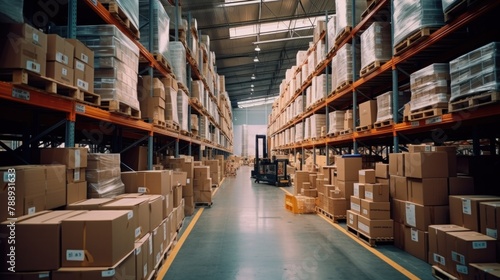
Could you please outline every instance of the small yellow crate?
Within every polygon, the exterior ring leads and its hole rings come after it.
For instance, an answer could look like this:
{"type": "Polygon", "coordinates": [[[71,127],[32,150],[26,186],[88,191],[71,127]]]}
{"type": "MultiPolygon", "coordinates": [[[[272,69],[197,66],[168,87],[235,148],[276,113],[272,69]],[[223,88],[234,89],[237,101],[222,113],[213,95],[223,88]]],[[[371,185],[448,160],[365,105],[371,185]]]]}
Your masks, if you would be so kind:
{"type": "Polygon", "coordinates": [[[311,197],[301,196],[295,196],[291,194],[286,193],[285,196],[285,208],[289,211],[295,214],[302,214],[315,213],[316,199],[311,197]]]}

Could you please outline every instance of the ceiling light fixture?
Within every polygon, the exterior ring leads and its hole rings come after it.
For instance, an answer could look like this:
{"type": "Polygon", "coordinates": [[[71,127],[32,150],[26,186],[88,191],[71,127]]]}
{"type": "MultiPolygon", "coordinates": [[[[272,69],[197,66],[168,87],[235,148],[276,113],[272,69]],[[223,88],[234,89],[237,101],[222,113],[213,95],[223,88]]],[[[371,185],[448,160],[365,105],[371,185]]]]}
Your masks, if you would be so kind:
{"type": "MultiPolygon", "coordinates": [[[[230,1],[226,0],[225,3],[221,4],[220,7],[231,7],[244,5],[255,4],[259,4],[261,3],[261,0],[244,1],[234,0],[230,1]]],[[[263,0],[262,2],[274,2],[279,0],[263,0]]]]}
{"type": "Polygon", "coordinates": [[[255,62],[259,62],[259,59],[256,55],[253,60],[255,62]]]}
{"type": "Polygon", "coordinates": [[[309,35],[307,36],[293,37],[277,39],[268,40],[253,42],[254,45],[270,43],[286,41],[301,39],[306,39],[313,38],[313,35],[309,35]]]}
{"type": "Polygon", "coordinates": [[[251,79],[253,80],[257,79],[256,78],[255,74],[252,74],[251,79]]]}
{"type": "Polygon", "coordinates": [[[255,48],[255,51],[260,52],[261,50],[258,44],[255,48]]]}
{"type": "Polygon", "coordinates": [[[251,88],[254,88],[254,84],[251,84],[251,88]]]}

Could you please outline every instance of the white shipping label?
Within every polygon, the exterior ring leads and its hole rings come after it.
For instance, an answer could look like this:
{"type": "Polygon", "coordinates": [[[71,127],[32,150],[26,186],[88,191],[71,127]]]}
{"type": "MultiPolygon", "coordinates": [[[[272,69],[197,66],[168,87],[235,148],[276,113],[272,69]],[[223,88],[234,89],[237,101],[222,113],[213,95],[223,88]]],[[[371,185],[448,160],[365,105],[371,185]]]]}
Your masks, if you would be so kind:
{"type": "Polygon", "coordinates": [[[62,76],[68,76],[68,70],[66,68],[62,68],[61,71],[62,76]]]}
{"type": "Polygon", "coordinates": [[[26,64],[26,69],[30,70],[37,73],[40,73],[41,69],[41,68],[40,64],[32,61],[27,61],[26,64]]]}
{"type": "Polygon", "coordinates": [[[129,220],[133,218],[134,216],[133,211],[129,211],[127,215],[128,219],[129,220]]]}
{"type": "Polygon", "coordinates": [[[365,191],[365,198],[368,199],[373,199],[373,192],[367,191],[365,191]]]}
{"type": "Polygon", "coordinates": [[[38,278],[41,279],[49,278],[50,277],[50,273],[39,273],[38,278]]]}
{"type": "Polygon", "coordinates": [[[34,42],[39,43],[39,37],[37,33],[33,33],[33,34],[32,38],[34,42]]]}
{"type": "Polygon", "coordinates": [[[463,213],[468,215],[472,215],[471,200],[469,199],[462,199],[462,209],[463,213]]]}
{"type": "Polygon", "coordinates": [[[76,61],[75,69],[79,70],[83,72],[85,71],[85,64],[77,60],[76,61]]]}
{"type": "Polygon", "coordinates": [[[36,213],[36,207],[32,207],[28,209],[28,215],[30,215],[36,213]]]}
{"type": "Polygon", "coordinates": [[[73,174],[74,178],[74,181],[79,181],[80,179],[80,169],[78,168],[74,170],[74,176],[73,174]]]}
{"type": "Polygon", "coordinates": [[[497,239],[498,235],[497,234],[497,229],[494,229],[486,228],[486,235],[487,235],[493,238],[497,239]]]}
{"type": "Polygon", "coordinates": [[[66,250],[66,260],[69,261],[84,261],[84,251],[82,250],[66,250]]]}
{"type": "Polygon", "coordinates": [[[358,229],[364,232],[369,234],[370,232],[369,226],[366,225],[358,221],[358,229]]]}
{"type": "Polygon", "coordinates": [[[139,187],[138,189],[138,193],[147,193],[147,188],[143,187],[139,187]]]}
{"type": "Polygon", "coordinates": [[[106,270],[101,272],[101,276],[104,278],[111,277],[115,276],[115,269],[108,269],[110,270],[106,270]]]}
{"type": "Polygon", "coordinates": [[[445,263],[445,258],[438,254],[434,253],[433,256],[434,262],[439,263],[443,265],[447,265],[445,263]]]}
{"type": "Polygon", "coordinates": [[[354,182],[353,190],[353,194],[355,197],[359,197],[359,184],[355,183],[354,182]]]}
{"type": "Polygon", "coordinates": [[[461,274],[465,274],[468,275],[468,267],[465,265],[458,265],[457,263],[456,268],[457,272],[461,274]]]}
{"type": "Polygon", "coordinates": [[[187,182],[186,180],[187,184],[190,184],[190,178],[187,178],[187,182]]]}
{"type": "Polygon", "coordinates": [[[141,232],[141,227],[137,227],[135,231],[135,238],[138,238],[140,236],[141,232]]]}
{"type": "Polygon", "coordinates": [[[141,246],[139,246],[139,247],[135,249],[135,255],[137,255],[141,254],[142,248],[141,250],[141,246]]]}
{"type": "Polygon", "coordinates": [[[164,223],[163,226],[164,240],[167,240],[167,232],[166,223],[164,223]]]}
{"type": "Polygon", "coordinates": [[[143,268],[143,277],[145,278],[148,274],[148,270],[147,263],[146,263],[143,268]]]}
{"type": "Polygon", "coordinates": [[[456,262],[461,264],[465,264],[465,257],[462,255],[454,251],[452,251],[452,260],[456,262]]]}
{"type": "Polygon", "coordinates": [[[416,220],[415,209],[415,205],[410,203],[406,203],[406,220],[407,224],[411,226],[416,227],[416,220]]]}
{"type": "Polygon", "coordinates": [[[354,219],[350,218],[349,219],[349,224],[353,224],[352,225],[354,224],[354,219]]]}
{"type": "Polygon", "coordinates": [[[89,86],[88,82],[84,81],[80,79],[77,79],[77,85],[78,87],[88,91],[89,87],[89,86]]]}
{"type": "Polygon", "coordinates": [[[360,212],[360,205],[355,203],[351,202],[351,209],[354,211],[360,212]]]}
{"type": "Polygon", "coordinates": [[[362,213],[365,215],[368,215],[368,210],[366,209],[362,209],[362,213]]]}
{"type": "Polygon", "coordinates": [[[85,54],[82,53],[80,59],[84,62],[88,64],[89,62],[89,57],[85,54]]]}
{"type": "Polygon", "coordinates": [[[57,52],[56,55],[56,61],[57,61],[66,65],[70,62],[69,61],[68,56],[67,56],[60,52],[57,52]]]}
{"type": "Polygon", "coordinates": [[[415,242],[418,242],[419,241],[418,236],[418,230],[417,230],[413,228],[411,228],[411,240],[415,242]]]}
{"type": "Polygon", "coordinates": [[[151,235],[150,234],[149,241],[149,255],[152,255],[153,251],[153,240],[151,235]]]}
{"type": "Polygon", "coordinates": [[[476,241],[472,243],[472,248],[475,249],[486,249],[487,247],[487,242],[485,241],[476,241]]]}

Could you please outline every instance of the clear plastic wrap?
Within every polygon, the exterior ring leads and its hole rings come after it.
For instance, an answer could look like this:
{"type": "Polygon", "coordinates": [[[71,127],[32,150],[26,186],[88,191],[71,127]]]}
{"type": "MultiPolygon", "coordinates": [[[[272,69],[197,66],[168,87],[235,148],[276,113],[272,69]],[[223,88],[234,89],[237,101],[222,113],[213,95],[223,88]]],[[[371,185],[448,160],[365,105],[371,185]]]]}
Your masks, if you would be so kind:
{"type": "Polygon", "coordinates": [[[309,53],[308,58],[307,66],[308,68],[308,73],[310,74],[315,72],[316,67],[317,63],[316,56],[316,50],[313,50],[309,53]]]}
{"type": "Polygon", "coordinates": [[[345,111],[343,111],[337,110],[339,111],[334,111],[329,113],[329,121],[328,134],[333,134],[344,130],[344,123],[345,111]]]}
{"type": "Polygon", "coordinates": [[[120,165],[120,154],[113,154],[95,153],[87,155],[88,163],[86,171],[86,178],[88,189],[88,193],[89,197],[93,197],[112,198],[125,192],[125,186],[121,180],[120,165]]]}
{"type": "Polygon", "coordinates": [[[117,3],[117,4],[130,21],[133,26],[138,30],[139,28],[139,2],[136,0],[98,0],[102,3],[117,3]]]}
{"type": "Polygon", "coordinates": [[[295,142],[302,141],[304,140],[304,123],[302,122],[300,122],[295,125],[295,142]]]}
{"type": "Polygon", "coordinates": [[[208,128],[208,120],[206,116],[200,116],[200,125],[199,129],[200,137],[205,138],[203,139],[208,139],[208,133],[209,129],[208,128]]]}
{"type": "Polygon", "coordinates": [[[390,60],[392,55],[391,46],[391,28],[390,23],[386,22],[375,22],[361,34],[361,70],[367,66],[376,61],[385,61],[390,60]]]}
{"type": "Polygon", "coordinates": [[[179,90],[177,96],[177,110],[180,128],[185,131],[189,131],[188,126],[188,97],[182,90],[179,90]]]}
{"type": "Polygon", "coordinates": [[[307,79],[309,74],[308,70],[309,72],[308,66],[309,65],[305,64],[302,66],[301,73],[301,78],[304,83],[307,79]]]}
{"type": "Polygon", "coordinates": [[[367,0],[335,0],[336,16],[336,28],[335,37],[338,37],[341,33],[347,27],[354,27],[360,22],[361,18],[361,14],[366,10],[367,6],[367,0]],[[353,23],[353,1],[355,2],[354,13],[355,13],[354,18],[354,26],[353,23]]]}
{"type": "Polygon", "coordinates": [[[17,23],[24,23],[23,13],[24,1],[25,0],[19,0],[15,1],[9,0],[0,0],[0,22],[4,23],[8,23],[12,24],[17,23]]]}
{"type": "Polygon", "coordinates": [[[321,135],[321,128],[322,126],[326,126],[326,115],[324,114],[314,114],[309,118],[310,120],[310,137],[313,138],[319,138],[321,135]]]}
{"type": "Polygon", "coordinates": [[[311,138],[311,121],[310,117],[306,118],[305,117],[304,126],[304,139],[306,140],[311,138]]]}
{"type": "Polygon", "coordinates": [[[186,50],[181,42],[169,42],[169,61],[171,64],[174,73],[177,79],[177,81],[181,83],[187,87],[186,64],[186,50]]]}
{"type": "Polygon", "coordinates": [[[451,90],[451,101],[479,93],[490,91],[500,91],[500,42],[493,42],[459,57],[451,61],[450,62],[451,90]]]}
{"type": "Polygon", "coordinates": [[[461,0],[442,0],[442,8],[444,12],[448,12],[447,11],[455,6],[455,4],[462,2],[461,0]]]}
{"type": "Polygon", "coordinates": [[[295,102],[295,116],[297,116],[303,113],[304,111],[304,106],[303,97],[304,96],[300,95],[295,99],[294,104],[295,102]]]}
{"type": "Polygon", "coordinates": [[[299,66],[307,59],[307,51],[298,51],[296,55],[296,65],[299,66]]]}
{"type": "Polygon", "coordinates": [[[413,111],[421,109],[425,107],[432,106],[442,103],[448,103],[450,96],[450,90],[449,83],[450,79],[449,68],[449,63],[435,63],[415,72],[410,75],[410,85],[411,91],[410,110],[413,111]]]}
{"type": "Polygon", "coordinates": [[[327,44],[327,52],[331,51],[335,45],[335,41],[336,37],[335,38],[336,30],[336,15],[332,15],[329,20],[327,24],[328,41],[327,44]]]}
{"type": "Polygon", "coordinates": [[[141,35],[140,40],[141,44],[150,50],[150,52],[159,53],[163,55],[163,57],[168,58],[169,34],[169,25],[170,19],[164,8],[158,0],[153,0],[153,5],[150,9],[153,9],[153,18],[149,19],[149,12],[150,8],[149,3],[149,0],[139,0],[140,25],[145,27],[140,29],[141,35]],[[152,24],[153,30],[153,45],[149,47],[149,24],[152,24]]]}
{"type": "Polygon", "coordinates": [[[444,25],[444,17],[442,5],[442,0],[394,0],[394,44],[396,46],[406,38],[415,32],[423,28],[432,27],[440,27],[444,25]]]}
{"type": "MultiPolygon", "coordinates": [[[[344,83],[353,81],[353,65],[352,44],[346,44],[340,48],[332,59],[332,89],[335,90],[344,83]]],[[[359,43],[356,47],[356,57],[354,61],[356,65],[356,69],[360,70],[360,50],[359,43]]]]}
{"type": "Polygon", "coordinates": [[[194,80],[196,81],[191,81],[191,97],[193,98],[197,98],[198,100],[201,104],[205,104],[205,94],[203,82],[200,80],[194,80]]]}
{"type": "Polygon", "coordinates": [[[326,48],[324,42],[321,41],[316,44],[316,52],[315,50],[316,56],[316,67],[323,62],[324,59],[326,58],[325,49],[326,48]]]}

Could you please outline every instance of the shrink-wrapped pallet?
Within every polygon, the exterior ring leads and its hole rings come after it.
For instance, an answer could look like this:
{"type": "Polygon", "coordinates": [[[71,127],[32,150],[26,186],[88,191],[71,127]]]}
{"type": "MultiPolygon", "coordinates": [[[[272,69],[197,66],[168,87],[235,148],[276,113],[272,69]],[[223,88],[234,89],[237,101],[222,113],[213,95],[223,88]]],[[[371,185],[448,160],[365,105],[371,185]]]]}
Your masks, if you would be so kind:
{"type": "Polygon", "coordinates": [[[307,140],[311,138],[311,121],[310,117],[306,117],[304,121],[304,140],[307,140]]]}
{"type": "Polygon", "coordinates": [[[188,99],[189,99],[187,95],[181,90],[178,91],[177,100],[177,108],[179,123],[180,129],[185,131],[189,131],[188,126],[188,118],[191,116],[188,116],[188,103],[189,105],[188,99]]]}
{"type": "Polygon", "coordinates": [[[450,97],[450,89],[449,85],[450,81],[449,67],[448,63],[435,63],[415,72],[410,75],[410,84],[411,92],[410,109],[412,112],[426,107],[439,105],[446,107],[450,97]]]}
{"type": "Polygon", "coordinates": [[[303,95],[299,95],[295,100],[294,102],[295,104],[295,116],[297,116],[303,113],[304,111],[304,106],[303,95]]]}
{"type": "Polygon", "coordinates": [[[13,24],[16,23],[24,23],[23,13],[24,1],[24,0],[13,1],[11,0],[0,0],[0,22],[5,23],[13,24]]]}
{"type": "Polygon", "coordinates": [[[112,198],[125,192],[125,187],[121,179],[120,158],[120,154],[91,153],[87,155],[87,161],[86,178],[88,189],[88,196],[92,198],[112,198]]]}
{"type": "Polygon", "coordinates": [[[334,134],[336,133],[344,130],[344,123],[345,111],[336,110],[338,111],[329,112],[329,121],[328,134],[334,134]]]}
{"type": "Polygon", "coordinates": [[[493,42],[486,45],[450,61],[451,91],[451,101],[480,93],[491,91],[500,91],[500,42],[493,42]]]}
{"type": "Polygon", "coordinates": [[[354,27],[360,22],[361,18],[361,14],[366,10],[367,6],[367,2],[366,0],[335,0],[336,14],[336,28],[335,37],[337,38],[349,27],[354,27]],[[353,1],[354,1],[354,25],[353,22],[353,1]]]}
{"type": "Polygon", "coordinates": [[[314,114],[309,118],[310,120],[310,138],[314,138],[318,139],[321,135],[321,127],[326,125],[326,115],[324,114],[314,114]]]}
{"type": "MultiPolygon", "coordinates": [[[[335,90],[339,88],[343,87],[347,84],[352,83],[354,78],[353,71],[353,53],[351,44],[346,44],[340,48],[332,59],[332,89],[335,90]]],[[[360,69],[360,52],[359,45],[356,45],[355,58],[354,62],[356,67],[356,69],[360,69]]]]}
{"type": "Polygon", "coordinates": [[[131,24],[135,27],[136,30],[139,30],[139,2],[136,0],[99,0],[99,2],[104,3],[116,3],[120,9],[127,18],[131,24]]]}
{"type": "Polygon", "coordinates": [[[336,24],[336,15],[332,15],[329,20],[327,24],[327,52],[331,51],[335,45],[336,24]]]}
{"type": "Polygon", "coordinates": [[[169,61],[173,69],[173,71],[177,79],[177,81],[187,87],[186,64],[186,50],[181,42],[169,42],[169,61]]]}
{"type": "Polygon", "coordinates": [[[304,140],[304,122],[300,122],[295,125],[295,142],[299,142],[304,140]]]}
{"type": "MultiPolygon", "coordinates": [[[[394,92],[390,91],[377,96],[377,115],[376,122],[382,122],[388,120],[393,120],[393,93],[394,92]]],[[[404,92],[398,92],[398,107],[400,108],[404,106],[410,100],[410,96],[404,92]]]]}
{"type": "Polygon", "coordinates": [[[361,69],[362,69],[377,61],[380,62],[384,62],[390,60],[392,55],[391,46],[391,28],[390,23],[386,22],[375,22],[361,34],[361,69]]]}
{"type": "Polygon", "coordinates": [[[159,53],[166,59],[168,58],[169,36],[169,17],[164,8],[158,0],[153,0],[153,5],[150,7],[150,0],[139,0],[139,13],[140,15],[139,20],[141,28],[140,30],[141,34],[140,39],[141,44],[145,47],[152,53],[159,53]],[[149,46],[149,31],[150,25],[152,25],[153,33],[152,46],[149,46]],[[153,17],[149,18],[150,9],[152,9],[153,17]]]}

